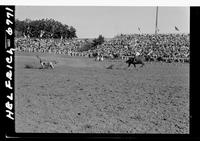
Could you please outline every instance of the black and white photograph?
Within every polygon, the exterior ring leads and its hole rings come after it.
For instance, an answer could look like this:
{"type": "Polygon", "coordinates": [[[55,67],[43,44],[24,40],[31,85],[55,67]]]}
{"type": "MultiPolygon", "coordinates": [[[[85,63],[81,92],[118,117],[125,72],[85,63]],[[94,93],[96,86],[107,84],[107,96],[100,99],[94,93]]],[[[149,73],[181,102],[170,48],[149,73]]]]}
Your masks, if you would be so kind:
{"type": "Polygon", "coordinates": [[[72,135],[122,135],[126,136],[139,135],[191,135],[191,115],[190,108],[191,104],[190,83],[190,18],[191,6],[151,5],[147,6],[141,5],[110,5],[106,6],[100,5],[46,5],[21,5],[5,6],[5,28],[5,60],[6,64],[5,79],[4,85],[7,90],[6,99],[4,105],[7,120],[12,122],[8,125],[14,128],[14,133],[20,135],[40,133],[72,135]]]}
{"type": "Polygon", "coordinates": [[[15,114],[15,129],[17,133],[118,133],[136,134],[139,133],[184,134],[189,134],[189,63],[190,59],[189,20],[189,7],[133,7],[114,7],[60,6],[15,6],[15,14],[15,114]]]}

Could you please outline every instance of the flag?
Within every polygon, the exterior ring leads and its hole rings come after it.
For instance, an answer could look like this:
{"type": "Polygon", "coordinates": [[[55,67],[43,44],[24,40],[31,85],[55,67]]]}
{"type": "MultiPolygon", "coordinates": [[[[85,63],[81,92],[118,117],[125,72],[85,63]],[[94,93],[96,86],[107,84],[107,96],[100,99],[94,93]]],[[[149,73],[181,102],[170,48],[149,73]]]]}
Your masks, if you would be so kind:
{"type": "Polygon", "coordinates": [[[175,26],[175,30],[178,31],[180,30],[175,26]]]}
{"type": "Polygon", "coordinates": [[[138,27],[139,32],[141,32],[140,28],[138,27]]]}

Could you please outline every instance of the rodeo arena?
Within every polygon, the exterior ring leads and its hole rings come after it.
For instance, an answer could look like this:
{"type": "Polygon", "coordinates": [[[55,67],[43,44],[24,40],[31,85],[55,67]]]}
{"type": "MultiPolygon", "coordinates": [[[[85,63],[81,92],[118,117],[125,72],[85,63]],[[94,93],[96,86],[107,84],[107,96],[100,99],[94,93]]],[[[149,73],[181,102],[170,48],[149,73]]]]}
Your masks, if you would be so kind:
{"type": "Polygon", "coordinates": [[[103,43],[96,46],[95,48],[87,50],[81,50],[81,48],[92,41],[92,39],[73,38],[69,39],[61,38],[36,38],[25,36],[19,37],[15,37],[15,99],[15,124],[16,132],[23,133],[114,133],[137,134],[189,134],[190,113],[189,112],[189,76],[190,54],[190,34],[176,33],[167,34],[147,34],[143,33],[137,34],[120,34],[116,35],[112,38],[105,38],[103,43]]]}

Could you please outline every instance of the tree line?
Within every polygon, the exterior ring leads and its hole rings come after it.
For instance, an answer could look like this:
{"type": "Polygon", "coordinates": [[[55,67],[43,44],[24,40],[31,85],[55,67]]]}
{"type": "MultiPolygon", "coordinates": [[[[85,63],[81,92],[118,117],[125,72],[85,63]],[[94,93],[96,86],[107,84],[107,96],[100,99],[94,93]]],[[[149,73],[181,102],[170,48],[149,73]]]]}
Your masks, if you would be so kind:
{"type": "Polygon", "coordinates": [[[80,48],[77,50],[80,52],[91,50],[92,50],[96,49],[98,45],[100,45],[104,43],[105,39],[102,35],[97,36],[99,37],[92,39],[94,40],[88,41],[86,41],[84,45],[80,48]]]}
{"type": "Polygon", "coordinates": [[[52,38],[69,39],[75,38],[77,37],[75,28],[71,26],[69,26],[53,19],[48,19],[34,20],[26,19],[21,21],[18,19],[16,19],[15,22],[15,36],[18,37],[26,37],[43,38],[52,38]]]}

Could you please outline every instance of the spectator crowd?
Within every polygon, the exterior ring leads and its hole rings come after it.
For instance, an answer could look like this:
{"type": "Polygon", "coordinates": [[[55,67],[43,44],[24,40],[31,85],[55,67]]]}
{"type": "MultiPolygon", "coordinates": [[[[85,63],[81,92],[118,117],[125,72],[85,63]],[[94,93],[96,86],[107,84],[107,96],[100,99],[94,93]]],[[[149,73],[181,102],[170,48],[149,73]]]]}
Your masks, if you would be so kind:
{"type": "Polygon", "coordinates": [[[150,55],[150,54],[157,57],[173,57],[180,58],[189,57],[190,44],[189,41],[189,35],[187,34],[157,34],[159,35],[151,34],[153,35],[147,34],[141,34],[123,35],[123,34],[115,37],[99,46],[98,45],[97,51],[107,55],[110,54],[118,54],[121,56],[130,56],[136,53],[136,52],[140,52],[140,54],[146,55],[150,55]]]}
{"type": "Polygon", "coordinates": [[[15,38],[15,46],[19,51],[38,52],[45,52],[52,53],[65,54],[73,56],[78,55],[84,56],[88,56],[89,54],[96,53],[100,54],[104,56],[109,56],[112,54],[116,54],[120,57],[125,56],[131,56],[137,52],[141,52],[139,53],[145,55],[150,55],[158,57],[164,57],[173,58],[171,57],[180,58],[189,58],[190,54],[190,43],[189,34],[156,34],[158,35],[152,34],[122,34],[108,40],[104,41],[104,44],[98,45],[96,49],[87,51],[79,52],[79,49],[89,40],[85,39],[76,39],[78,38],[72,39],[63,40],[57,39],[44,39],[22,38],[15,38]]]}
{"type": "Polygon", "coordinates": [[[56,39],[49,39],[25,38],[15,38],[15,46],[18,51],[33,52],[53,53],[58,54],[66,54],[70,55],[73,53],[77,53],[78,48],[82,47],[82,46],[85,42],[85,40],[73,39],[67,39],[69,40],[62,39],[64,40],[56,39]]]}

